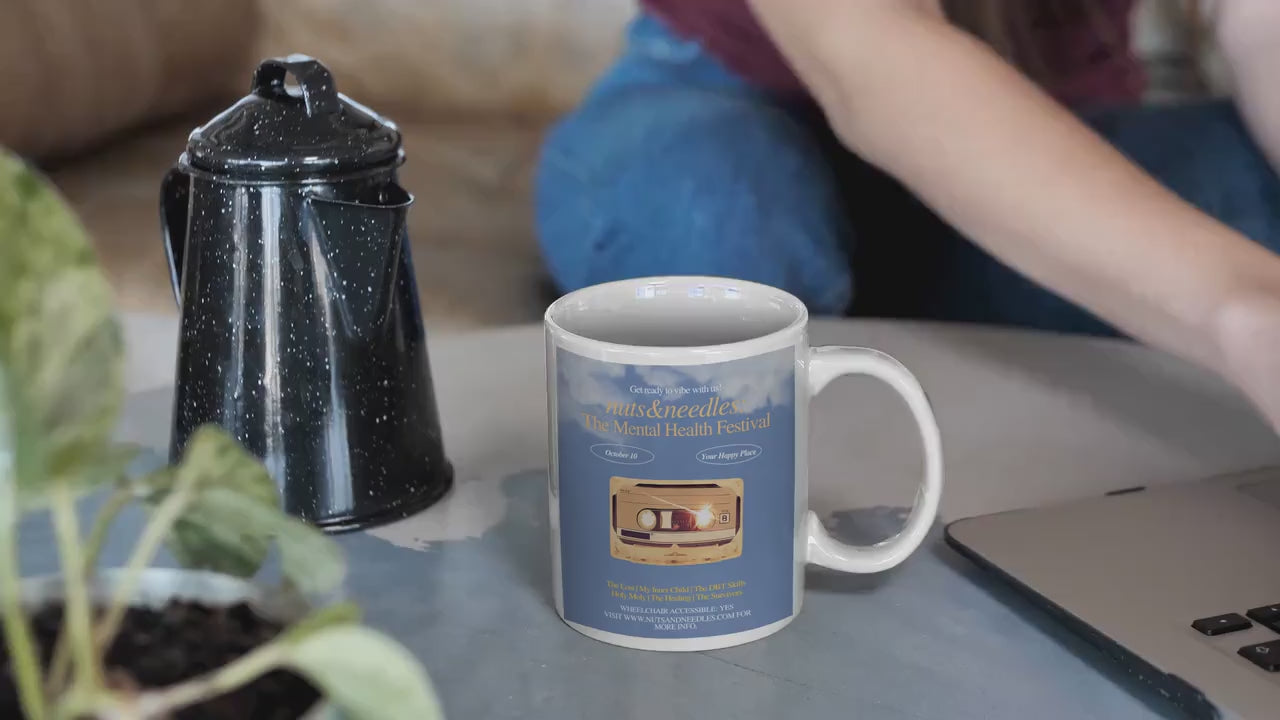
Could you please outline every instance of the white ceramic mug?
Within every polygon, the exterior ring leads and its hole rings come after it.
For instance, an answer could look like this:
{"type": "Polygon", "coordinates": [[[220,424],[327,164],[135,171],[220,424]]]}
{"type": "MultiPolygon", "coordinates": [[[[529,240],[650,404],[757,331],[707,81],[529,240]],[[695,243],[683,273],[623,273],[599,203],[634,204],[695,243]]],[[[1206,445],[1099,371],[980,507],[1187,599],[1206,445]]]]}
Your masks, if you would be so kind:
{"type": "Polygon", "coordinates": [[[582,289],[554,301],[545,314],[550,441],[549,487],[554,599],[560,618],[578,631],[604,642],[640,649],[697,651],[726,647],[762,638],[786,626],[801,609],[806,563],[853,573],[877,573],[901,563],[921,545],[936,517],[943,486],[941,441],[935,418],[921,385],[901,363],[875,349],[809,346],[807,309],[797,297],[766,285],[713,277],[664,277],[620,281],[582,289]],[[900,534],[873,546],[855,547],[834,540],[808,506],[808,401],[836,377],[856,374],[877,377],[903,396],[918,426],[924,449],[923,475],[912,510],[900,534]]]}

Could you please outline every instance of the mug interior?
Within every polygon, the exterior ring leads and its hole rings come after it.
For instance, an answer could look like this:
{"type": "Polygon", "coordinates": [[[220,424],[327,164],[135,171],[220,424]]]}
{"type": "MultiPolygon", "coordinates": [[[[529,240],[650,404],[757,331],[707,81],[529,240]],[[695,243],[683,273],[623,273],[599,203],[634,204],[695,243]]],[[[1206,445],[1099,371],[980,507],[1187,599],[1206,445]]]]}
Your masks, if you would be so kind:
{"type": "Polygon", "coordinates": [[[740,343],[765,337],[805,323],[808,311],[799,299],[784,291],[764,285],[731,279],[703,277],[675,277],[625,280],[585,288],[571,293],[554,302],[547,312],[547,323],[568,333],[593,341],[626,346],[653,347],[700,347],[740,343]]]}

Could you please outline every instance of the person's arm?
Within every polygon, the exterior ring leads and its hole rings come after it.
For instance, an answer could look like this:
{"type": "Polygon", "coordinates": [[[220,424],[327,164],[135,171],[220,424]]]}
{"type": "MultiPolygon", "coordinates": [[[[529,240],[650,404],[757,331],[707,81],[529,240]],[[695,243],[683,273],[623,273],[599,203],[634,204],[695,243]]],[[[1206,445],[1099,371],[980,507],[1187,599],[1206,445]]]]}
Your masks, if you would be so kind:
{"type": "Polygon", "coordinates": [[[1280,65],[1280,0],[1217,0],[1207,7],[1207,17],[1230,74],[1235,102],[1253,137],[1268,157],[1273,168],[1280,169],[1280,79],[1276,72],[1280,65]]]}
{"type": "Polygon", "coordinates": [[[1280,419],[1280,344],[1273,345],[1265,368],[1243,367],[1257,361],[1249,347],[1261,330],[1280,325],[1280,259],[1177,198],[1125,158],[983,44],[947,23],[933,0],[750,0],[756,15],[811,90],[843,142],[863,158],[896,177],[951,224],[1014,269],[1092,311],[1135,338],[1208,367],[1239,384],[1278,427],[1280,419]]]}

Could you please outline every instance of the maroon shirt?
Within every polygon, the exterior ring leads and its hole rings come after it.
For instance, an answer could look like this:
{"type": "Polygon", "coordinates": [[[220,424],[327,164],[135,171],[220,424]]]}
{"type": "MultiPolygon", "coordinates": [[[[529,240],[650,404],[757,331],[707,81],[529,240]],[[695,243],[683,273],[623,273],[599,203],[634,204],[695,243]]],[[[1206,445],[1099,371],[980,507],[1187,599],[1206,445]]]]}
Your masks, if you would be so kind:
{"type": "MultiPolygon", "coordinates": [[[[1114,29],[1115,38],[1103,38],[1098,31],[1099,22],[1084,11],[1038,24],[1034,36],[1050,78],[1046,90],[1068,105],[1107,102],[1133,102],[1140,98],[1145,85],[1145,77],[1140,63],[1132,51],[1129,26],[1134,0],[1100,0],[1108,30],[1114,29]]],[[[745,0],[640,0],[640,4],[680,36],[697,41],[731,70],[759,86],[780,93],[805,93],[804,87],[753,15],[745,0]]]]}

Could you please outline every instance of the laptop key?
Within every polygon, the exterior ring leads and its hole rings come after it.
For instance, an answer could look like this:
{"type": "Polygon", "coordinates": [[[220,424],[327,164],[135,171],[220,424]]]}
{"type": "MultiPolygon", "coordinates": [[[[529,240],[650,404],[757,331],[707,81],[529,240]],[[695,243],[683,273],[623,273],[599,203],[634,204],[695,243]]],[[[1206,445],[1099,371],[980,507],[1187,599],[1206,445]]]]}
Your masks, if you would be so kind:
{"type": "Polygon", "coordinates": [[[1247,616],[1262,625],[1276,632],[1280,632],[1280,604],[1276,604],[1254,608],[1247,611],[1247,616]]]}
{"type": "Polygon", "coordinates": [[[1280,641],[1272,641],[1266,643],[1245,646],[1238,650],[1238,654],[1245,658],[1257,666],[1269,672],[1280,672],[1280,641]]]}
{"type": "Polygon", "coordinates": [[[1208,636],[1215,636],[1245,630],[1252,627],[1252,623],[1244,617],[1236,613],[1227,614],[1198,619],[1192,623],[1192,627],[1199,632],[1208,636]]]}

